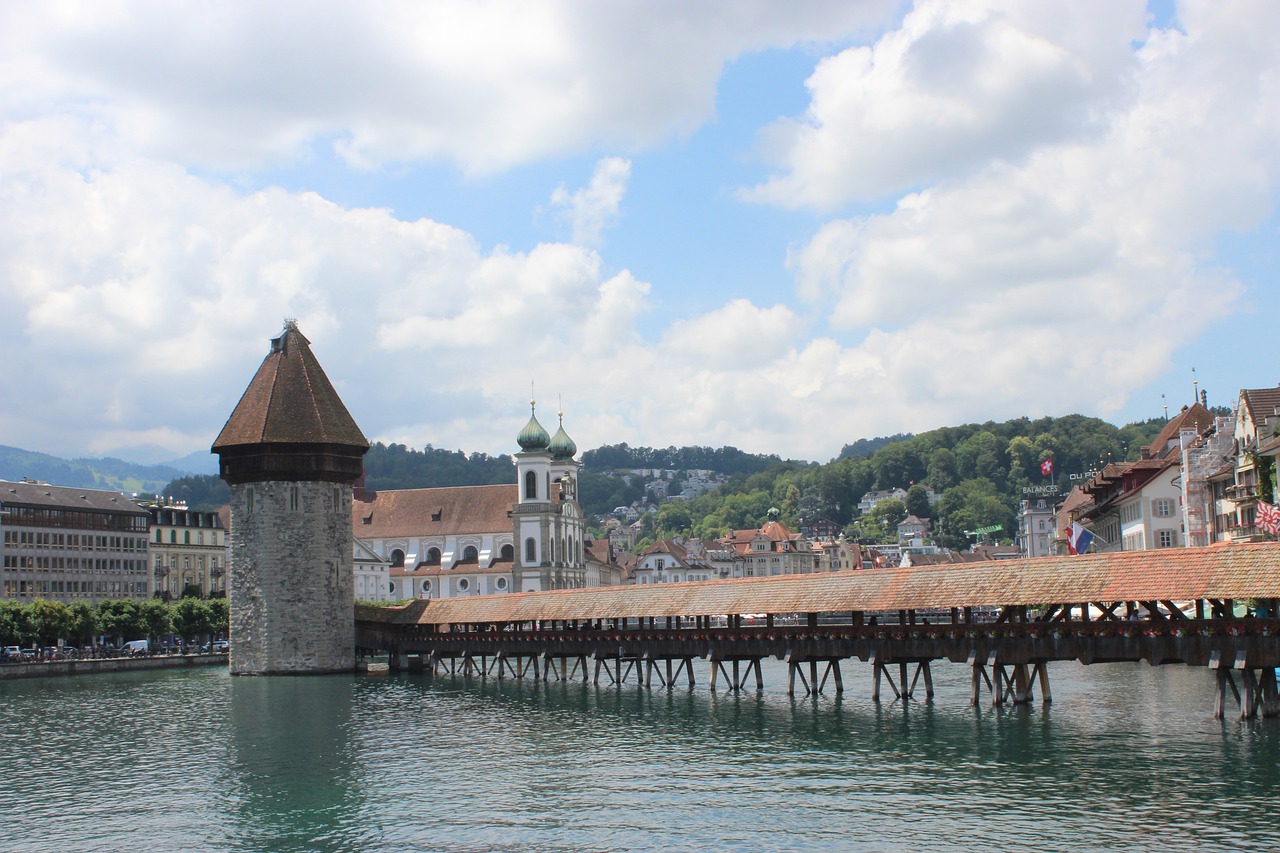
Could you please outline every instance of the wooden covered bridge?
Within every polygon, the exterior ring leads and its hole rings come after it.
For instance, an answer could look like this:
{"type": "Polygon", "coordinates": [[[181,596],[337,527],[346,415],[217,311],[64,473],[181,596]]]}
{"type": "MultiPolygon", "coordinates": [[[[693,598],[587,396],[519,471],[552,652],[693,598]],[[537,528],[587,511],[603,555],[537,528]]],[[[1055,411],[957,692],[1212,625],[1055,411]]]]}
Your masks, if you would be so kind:
{"type": "Polygon", "coordinates": [[[761,660],[773,655],[789,664],[788,692],[843,691],[841,661],[854,658],[873,665],[873,699],[879,701],[882,679],[902,701],[933,693],[931,663],[944,659],[972,667],[970,703],[977,705],[985,688],[994,704],[1031,702],[1038,682],[1042,702],[1051,701],[1047,662],[1073,660],[1087,664],[1128,661],[1209,667],[1217,672],[1216,716],[1223,717],[1230,694],[1245,718],[1280,715],[1276,676],[1280,658],[1280,543],[1251,544],[686,583],[614,587],[417,601],[399,607],[357,607],[356,641],[358,654],[388,653],[394,666],[500,678],[578,679],[597,683],[695,684],[694,661],[709,660],[711,690],[722,677],[730,690],[762,687],[761,660]]]}

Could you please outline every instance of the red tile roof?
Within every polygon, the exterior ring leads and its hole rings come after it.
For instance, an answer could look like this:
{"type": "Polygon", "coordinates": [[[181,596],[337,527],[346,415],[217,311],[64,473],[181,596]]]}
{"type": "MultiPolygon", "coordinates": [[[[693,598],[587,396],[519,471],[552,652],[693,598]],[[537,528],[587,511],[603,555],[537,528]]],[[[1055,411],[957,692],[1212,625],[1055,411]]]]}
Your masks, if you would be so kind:
{"type": "Polygon", "coordinates": [[[918,609],[975,606],[1030,606],[1059,603],[1280,597],[1280,543],[1257,543],[1204,548],[1125,552],[1080,556],[995,561],[933,567],[899,568],[684,583],[599,588],[433,600],[373,615],[362,609],[360,618],[406,623],[442,624],[629,617],[918,609]]]}
{"type": "Polygon", "coordinates": [[[272,347],[212,446],[214,452],[237,446],[271,444],[330,444],[367,448],[369,443],[347,410],[310,349],[309,342],[290,320],[280,336],[272,340],[272,347]]]}
{"type": "Polygon", "coordinates": [[[493,533],[513,533],[513,524],[509,514],[518,499],[518,487],[514,484],[381,491],[352,503],[352,527],[354,535],[362,539],[375,539],[493,533]]]}

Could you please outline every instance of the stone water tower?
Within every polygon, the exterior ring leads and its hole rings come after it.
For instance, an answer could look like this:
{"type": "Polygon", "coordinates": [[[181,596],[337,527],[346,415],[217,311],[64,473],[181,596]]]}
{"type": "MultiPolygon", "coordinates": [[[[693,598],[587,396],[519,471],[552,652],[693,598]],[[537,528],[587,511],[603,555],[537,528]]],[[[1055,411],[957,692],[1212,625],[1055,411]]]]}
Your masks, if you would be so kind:
{"type": "Polygon", "coordinates": [[[369,443],[344,406],[294,321],[287,321],[211,449],[220,456],[220,476],[230,485],[231,547],[228,580],[232,674],[322,673],[354,670],[353,542],[351,528],[352,483],[361,475],[369,443]]]}

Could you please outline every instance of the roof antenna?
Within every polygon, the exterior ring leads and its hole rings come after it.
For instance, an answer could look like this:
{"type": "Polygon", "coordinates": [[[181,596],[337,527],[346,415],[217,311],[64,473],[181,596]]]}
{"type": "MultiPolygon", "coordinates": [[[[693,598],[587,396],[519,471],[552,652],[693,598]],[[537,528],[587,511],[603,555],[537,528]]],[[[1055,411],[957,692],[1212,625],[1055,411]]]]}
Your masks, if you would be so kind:
{"type": "Polygon", "coordinates": [[[1194,366],[1191,369],[1193,380],[1193,404],[1199,400],[1198,384],[1198,380],[1196,377],[1196,372],[1194,366]]]}
{"type": "Polygon", "coordinates": [[[1163,405],[1164,417],[1167,421],[1168,417],[1168,409],[1166,395],[1162,392],[1162,401],[1163,405]]]}

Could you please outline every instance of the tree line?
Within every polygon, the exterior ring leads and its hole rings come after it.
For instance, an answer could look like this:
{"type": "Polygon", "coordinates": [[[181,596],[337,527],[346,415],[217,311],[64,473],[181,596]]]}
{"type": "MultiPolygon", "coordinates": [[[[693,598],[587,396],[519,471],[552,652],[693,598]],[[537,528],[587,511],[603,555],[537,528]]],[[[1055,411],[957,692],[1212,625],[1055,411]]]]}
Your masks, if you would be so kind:
{"type": "Polygon", "coordinates": [[[104,600],[95,606],[83,601],[68,603],[44,599],[23,603],[10,599],[0,599],[0,645],[54,646],[61,642],[79,647],[92,644],[104,635],[110,643],[145,638],[153,641],[173,633],[191,643],[204,636],[226,636],[229,629],[229,610],[226,598],[204,599],[189,597],[170,604],[158,598],[142,599],[104,600]]]}

